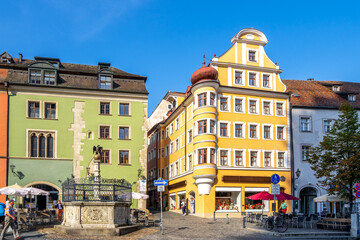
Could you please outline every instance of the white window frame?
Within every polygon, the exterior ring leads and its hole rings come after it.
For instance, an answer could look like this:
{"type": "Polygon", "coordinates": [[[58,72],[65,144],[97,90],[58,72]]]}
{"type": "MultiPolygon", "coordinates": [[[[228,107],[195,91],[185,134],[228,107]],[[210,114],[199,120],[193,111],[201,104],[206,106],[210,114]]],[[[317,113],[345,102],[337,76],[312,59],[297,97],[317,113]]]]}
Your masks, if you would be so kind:
{"type": "Polygon", "coordinates": [[[177,152],[180,148],[180,140],[178,136],[174,141],[175,142],[174,151],[175,152],[177,152]]]}
{"type": "Polygon", "coordinates": [[[279,168],[287,168],[288,164],[288,156],[287,151],[282,151],[276,150],[276,167],[279,168]],[[278,164],[278,154],[279,152],[283,152],[284,154],[284,167],[279,167],[278,164]]]}
{"type": "Polygon", "coordinates": [[[253,168],[259,168],[260,166],[260,156],[261,150],[257,149],[248,149],[248,167],[253,168]],[[257,152],[256,166],[255,164],[255,166],[251,166],[251,152],[257,152]]]}
{"type": "Polygon", "coordinates": [[[246,165],[246,149],[233,149],[233,159],[232,166],[237,167],[245,167],[246,165]],[[242,151],[242,165],[235,165],[236,155],[236,151],[242,151]]]}
{"type": "Polygon", "coordinates": [[[245,81],[246,77],[245,72],[244,70],[237,69],[233,69],[233,85],[238,86],[245,86],[245,81]],[[240,84],[238,84],[234,81],[236,80],[235,75],[236,72],[240,72],[242,77],[242,83],[240,84]]]}
{"type": "Polygon", "coordinates": [[[184,133],[179,136],[180,140],[180,149],[184,148],[186,144],[185,143],[186,139],[185,141],[185,133],[184,133]]]}
{"type": "Polygon", "coordinates": [[[254,71],[248,71],[247,74],[247,86],[250,87],[259,87],[259,73],[254,71]],[[250,78],[250,74],[255,74],[255,85],[251,85],[249,84],[250,78]]]}
{"type": "MultiPolygon", "coordinates": [[[[43,104],[42,103],[44,109],[43,110],[43,114],[42,118],[45,120],[58,120],[58,102],[56,101],[44,101],[43,104]],[[55,118],[45,118],[46,111],[45,106],[46,108],[46,104],[55,104],[56,110],[55,114],[55,118]]],[[[110,103],[110,116],[111,114],[111,101],[110,103]]],[[[99,106],[100,108],[100,105],[99,106]]],[[[40,112],[41,114],[41,111],[40,112]]]]}
{"type": "Polygon", "coordinates": [[[175,120],[175,131],[174,129],[175,133],[179,128],[180,124],[179,120],[180,121],[178,116],[175,120]]]}
{"type": "Polygon", "coordinates": [[[246,103],[246,98],[244,97],[234,97],[233,106],[233,112],[236,113],[243,114],[246,112],[245,105],[246,107],[245,101],[246,103]],[[236,106],[235,101],[238,100],[239,98],[242,102],[241,103],[242,107],[242,111],[240,112],[236,111],[236,106]]]}
{"type": "Polygon", "coordinates": [[[302,133],[311,133],[312,131],[312,116],[308,115],[303,115],[299,116],[299,131],[302,133]],[[309,120],[309,130],[307,131],[303,131],[302,128],[301,119],[303,119],[304,118],[308,118],[309,120]]]}
{"type": "Polygon", "coordinates": [[[248,138],[251,139],[260,139],[259,135],[260,133],[260,124],[258,123],[248,123],[248,138]],[[256,131],[256,138],[250,137],[250,127],[251,125],[255,125],[257,126],[256,131]]]}
{"type": "Polygon", "coordinates": [[[273,74],[269,73],[262,73],[261,76],[262,76],[261,81],[261,87],[265,89],[272,89],[272,84],[273,86],[272,82],[273,82],[272,78],[273,74]],[[264,87],[263,85],[264,75],[270,76],[269,77],[269,87],[264,87]]]}
{"type": "Polygon", "coordinates": [[[246,133],[245,135],[246,129],[246,122],[233,122],[233,137],[239,139],[245,139],[246,133]],[[242,133],[241,135],[243,136],[239,137],[236,137],[236,124],[242,124],[242,133]]]}
{"type": "Polygon", "coordinates": [[[259,107],[259,99],[252,98],[248,98],[248,114],[255,115],[259,115],[260,110],[259,107]],[[255,101],[256,103],[256,111],[255,113],[251,113],[250,110],[251,110],[250,107],[250,103],[251,101],[255,101]]]}
{"type": "Polygon", "coordinates": [[[330,120],[331,121],[330,124],[330,131],[333,126],[335,119],[331,119],[327,118],[328,119],[323,119],[323,124],[322,129],[323,127],[323,133],[325,134],[329,133],[325,131],[325,121],[330,120]]]}
{"type": "MultiPolygon", "coordinates": [[[[219,155],[216,157],[220,160],[218,162],[217,160],[217,165],[221,167],[231,166],[231,148],[218,148],[217,150],[217,154],[214,155],[219,155]],[[220,165],[221,161],[221,154],[220,156],[221,152],[222,151],[227,151],[227,165],[220,165]]],[[[209,158],[210,156],[210,148],[209,150],[209,158]]],[[[210,157],[209,160],[210,162],[210,157]]]]}
{"type": "Polygon", "coordinates": [[[194,165],[194,161],[193,154],[191,153],[189,154],[188,154],[186,159],[187,165],[187,167],[188,171],[192,170],[194,165]],[[192,163],[190,167],[190,164],[189,157],[191,157],[191,161],[192,159],[191,163],[192,163]]]}
{"type": "Polygon", "coordinates": [[[229,121],[219,121],[218,124],[218,137],[223,138],[230,138],[231,134],[230,132],[230,128],[231,122],[229,121]],[[220,133],[220,127],[221,123],[226,123],[227,125],[227,136],[221,136],[220,133]]]}
{"type": "Polygon", "coordinates": [[[263,160],[263,167],[266,168],[273,168],[275,166],[274,163],[274,150],[262,150],[263,160]],[[270,158],[270,166],[268,167],[265,166],[265,152],[269,152],[271,153],[270,158]]]}
{"type": "Polygon", "coordinates": [[[262,105],[262,115],[267,116],[273,116],[273,100],[261,99],[262,105]],[[264,111],[265,113],[264,108],[264,102],[269,102],[270,104],[270,114],[265,114],[264,111]]]}
{"type": "Polygon", "coordinates": [[[258,60],[259,56],[258,58],[259,51],[258,49],[248,48],[247,49],[247,53],[246,51],[247,57],[247,62],[258,63],[258,60]],[[255,61],[251,61],[250,58],[250,51],[254,51],[255,53],[255,61]]]}
{"type": "Polygon", "coordinates": [[[218,111],[221,112],[231,112],[231,96],[223,95],[219,95],[218,98],[218,111]],[[227,110],[221,110],[221,106],[220,102],[221,98],[227,98],[227,104],[228,106],[227,110]]]}
{"type": "Polygon", "coordinates": [[[282,141],[286,141],[287,139],[287,129],[286,125],[278,125],[274,126],[276,127],[276,140],[282,141]],[[283,127],[283,134],[284,138],[282,139],[278,139],[277,130],[278,127],[283,127]]]}
{"type": "Polygon", "coordinates": [[[303,152],[303,147],[310,147],[311,149],[312,145],[313,144],[309,144],[303,143],[305,144],[301,144],[300,149],[300,151],[301,161],[304,162],[306,161],[307,163],[307,160],[304,160],[303,157],[304,157],[303,152]]]}
{"type": "Polygon", "coordinates": [[[286,112],[287,107],[286,105],[286,101],[281,101],[275,100],[275,104],[274,108],[275,106],[274,113],[275,111],[275,116],[282,117],[286,117],[287,113],[286,112]],[[282,103],[283,105],[282,104],[283,108],[283,115],[278,115],[277,113],[277,109],[276,107],[277,103],[282,103]]]}
{"type": "Polygon", "coordinates": [[[265,140],[271,140],[275,139],[272,137],[274,136],[273,133],[274,135],[273,131],[274,127],[273,124],[264,123],[263,125],[262,123],[262,139],[265,140]],[[270,138],[268,139],[264,137],[265,130],[264,132],[264,130],[265,126],[269,126],[270,128],[270,138]]]}
{"type": "Polygon", "coordinates": [[[187,144],[191,143],[192,141],[193,143],[194,132],[193,128],[190,128],[187,132],[187,144]],[[192,135],[191,140],[190,142],[189,132],[192,131],[192,135]]]}
{"type": "Polygon", "coordinates": [[[123,165],[127,166],[132,164],[131,157],[131,149],[125,149],[121,148],[123,149],[118,149],[118,164],[119,166],[123,166],[123,165]],[[129,160],[127,164],[120,164],[120,151],[128,151],[129,155],[128,158],[129,160]]]}

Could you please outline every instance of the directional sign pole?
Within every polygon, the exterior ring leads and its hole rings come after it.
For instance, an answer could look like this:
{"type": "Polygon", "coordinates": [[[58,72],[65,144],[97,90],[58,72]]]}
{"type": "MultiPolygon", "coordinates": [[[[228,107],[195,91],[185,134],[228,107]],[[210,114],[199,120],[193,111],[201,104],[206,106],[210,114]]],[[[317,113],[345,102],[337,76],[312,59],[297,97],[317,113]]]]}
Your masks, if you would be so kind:
{"type": "Polygon", "coordinates": [[[162,209],[162,200],[163,202],[162,197],[162,190],[160,193],[161,210],[160,223],[160,229],[163,235],[163,224],[162,209]]]}
{"type": "Polygon", "coordinates": [[[274,231],[276,232],[277,231],[277,227],[275,218],[276,218],[275,214],[276,206],[276,194],[274,194],[274,231]]]}

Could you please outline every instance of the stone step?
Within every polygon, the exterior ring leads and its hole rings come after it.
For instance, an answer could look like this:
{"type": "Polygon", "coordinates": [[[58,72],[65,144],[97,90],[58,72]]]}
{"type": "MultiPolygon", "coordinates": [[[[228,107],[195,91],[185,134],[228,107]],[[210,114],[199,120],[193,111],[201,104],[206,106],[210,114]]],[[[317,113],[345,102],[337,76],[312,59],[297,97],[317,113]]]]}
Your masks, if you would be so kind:
{"type": "Polygon", "coordinates": [[[321,239],[338,240],[352,240],[356,239],[356,238],[349,236],[302,236],[298,237],[285,237],[281,239],[321,239]]]}

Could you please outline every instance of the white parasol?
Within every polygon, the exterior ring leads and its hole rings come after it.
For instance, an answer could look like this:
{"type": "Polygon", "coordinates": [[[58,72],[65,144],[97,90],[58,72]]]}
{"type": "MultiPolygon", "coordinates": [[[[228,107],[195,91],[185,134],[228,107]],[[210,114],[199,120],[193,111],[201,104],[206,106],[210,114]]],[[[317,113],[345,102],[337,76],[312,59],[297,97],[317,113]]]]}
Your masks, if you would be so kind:
{"type": "Polygon", "coordinates": [[[147,199],[150,197],[148,195],[140,193],[134,192],[132,192],[132,198],[135,199],[147,199]]]}
{"type": "Polygon", "coordinates": [[[10,187],[5,187],[0,189],[0,194],[9,195],[13,195],[20,196],[22,197],[26,195],[26,192],[24,190],[20,189],[18,189],[10,187]]]}
{"type": "Polygon", "coordinates": [[[50,193],[46,191],[36,188],[32,187],[29,187],[25,188],[21,188],[20,190],[24,191],[26,194],[27,195],[45,196],[50,195],[50,193]]]}
{"type": "Polygon", "coordinates": [[[337,195],[332,195],[327,194],[320,196],[313,199],[314,202],[340,202],[345,201],[345,202],[348,200],[341,198],[341,197],[337,195]]]}

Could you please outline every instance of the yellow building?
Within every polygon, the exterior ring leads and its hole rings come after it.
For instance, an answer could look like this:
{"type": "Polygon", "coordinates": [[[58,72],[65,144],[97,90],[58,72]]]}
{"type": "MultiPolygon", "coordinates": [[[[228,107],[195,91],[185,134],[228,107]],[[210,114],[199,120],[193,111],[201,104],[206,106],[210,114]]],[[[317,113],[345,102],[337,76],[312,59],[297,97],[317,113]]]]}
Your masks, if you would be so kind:
{"type": "MultiPolygon", "coordinates": [[[[285,92],[286,88],[282,82],[279,75],[281,71],[278,66],[271,61],[265,53],[264,48],[268,41],[265,35],[261,31],[249,28],[242,30],[231,39],[232,47],[222,55],[212,59],[210,64],[199,69],[191,77],[191,85],[185,94],[176,96],[176,102],[168,117],[157,126],[160,133],[159,148],[158,176],[169,180],[169,185],[163,200],[165,205],[170,209],[180,209],[180,203],[182,199],[187,199],[189,208],[191,199],[195,198],[195,214],[204,217],[211,217],[215,210],[217,215],[227,214],[240,216],[239,212],[266,212],[271,211],[269,201],[252,201],[246,197],[262,191],[270,191],[270,178],[275,172],[286,179],[279,184],[284,192],[291,194],[291,182],[289,116],[289,107],[288,96],[285,92]]],[[[288,201],[288,212],[292,204],[288,201]]]]}

